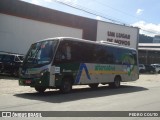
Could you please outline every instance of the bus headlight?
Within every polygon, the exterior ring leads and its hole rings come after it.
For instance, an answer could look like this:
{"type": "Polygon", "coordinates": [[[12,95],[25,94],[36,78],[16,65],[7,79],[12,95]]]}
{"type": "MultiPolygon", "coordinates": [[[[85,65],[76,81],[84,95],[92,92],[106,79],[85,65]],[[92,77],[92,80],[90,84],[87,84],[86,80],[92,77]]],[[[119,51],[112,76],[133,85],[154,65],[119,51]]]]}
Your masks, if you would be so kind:
{"type": "Polygon", "coordinates": [[[42,77],[45,73],[49,72],[49,70],[48,68],[43,70],[40,72],[40,74],[42,77]]]}

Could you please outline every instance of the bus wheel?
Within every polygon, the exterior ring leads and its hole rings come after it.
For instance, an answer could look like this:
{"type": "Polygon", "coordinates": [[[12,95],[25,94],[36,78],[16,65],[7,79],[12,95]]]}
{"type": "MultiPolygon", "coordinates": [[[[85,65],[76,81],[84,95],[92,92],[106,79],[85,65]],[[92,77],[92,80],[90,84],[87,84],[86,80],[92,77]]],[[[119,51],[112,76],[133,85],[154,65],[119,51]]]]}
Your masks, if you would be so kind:
{"type": "Polygon", "coordinates": [[[35,90],[40,93],[43,93],[46,89],[47,88],[39,87],[35,87],[35,90]]]}
{"type": "Polygon", "coordinates": [[[114,80],[114,82],[109,84],[109,87],[114,88],[119,88],[120,87],[121,77],[120,76],[116,76],[114,80]]]}
{"type": "Polygon", "coordinates": [[[72,84],[70,79],[69,78],[65,78],[64,80],[63,78],[62,85],[60,87],[60,91],[63,93],[69,93],[72,89],[72,84]]]}
{"type": "Polygon", "coordinates": [[[97,83],[93,84],[89,84],[89,87],[93,89],[96,89],[97,88],[99,84],[97,83]]]}

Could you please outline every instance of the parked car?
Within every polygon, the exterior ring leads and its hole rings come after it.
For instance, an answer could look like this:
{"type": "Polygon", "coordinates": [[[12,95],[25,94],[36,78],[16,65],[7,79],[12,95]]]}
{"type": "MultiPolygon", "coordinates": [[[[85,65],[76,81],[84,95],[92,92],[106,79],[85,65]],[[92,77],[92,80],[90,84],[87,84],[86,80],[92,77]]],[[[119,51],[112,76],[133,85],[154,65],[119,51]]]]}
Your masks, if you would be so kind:
{"type": "Polygon", "coordinates": [[[145,65],[143,64],[139,64],[139,73],[144,73],[145,71],[145,65]]]}
{"type": "Polygon", "coordinates": [[[15,76],[18,76],[19,72],[19,68],[23,61],[23,55],[14,54],[4,53],[0,53],[0,73],[8,73],[15,76]]]}
{"type": "Polygon", "coordinates": [[[154,67],[150,65],[145,65],[145,72],[148,73],[156,73],[156,71],[154,67]]]}
{"type": "Polygon", "coordinates": [[[156,72],[160,74],[160,64],[150,64],[155,68],[156,72]]]}

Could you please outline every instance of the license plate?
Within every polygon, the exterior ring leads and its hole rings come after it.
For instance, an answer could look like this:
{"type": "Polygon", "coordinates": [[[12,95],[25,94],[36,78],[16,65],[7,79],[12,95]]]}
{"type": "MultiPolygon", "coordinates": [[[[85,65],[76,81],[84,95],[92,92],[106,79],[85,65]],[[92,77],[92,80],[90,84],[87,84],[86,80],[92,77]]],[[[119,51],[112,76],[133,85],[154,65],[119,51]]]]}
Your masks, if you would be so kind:
{"type": "Polygon", "coordinates": [[[25,83],[27,84],[31,84],[31,80],[26,80],[25,83]]]}

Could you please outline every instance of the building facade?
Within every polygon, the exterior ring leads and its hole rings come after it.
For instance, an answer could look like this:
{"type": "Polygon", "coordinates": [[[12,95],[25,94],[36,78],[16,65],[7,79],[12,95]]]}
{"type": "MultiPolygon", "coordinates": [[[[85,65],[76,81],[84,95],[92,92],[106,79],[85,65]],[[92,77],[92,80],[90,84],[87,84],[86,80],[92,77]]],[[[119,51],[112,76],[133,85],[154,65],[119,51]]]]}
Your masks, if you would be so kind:
{"type": "Polygon", "coordinates": [[[160,63],[160,43],[139,43],[138,51],[140,52],[138,52],[139,56],[139,63],[144,64],[151,64],[160,63]]]}
{"type": "Polygon", "coordinates": [[[0,51],[14,52],[17,53],[25,54],[31,44],[36,41],[48,38],[65,36],[63,37],[74,37],[97,41],[96,40],[97,28],[97,21],[91,19],[78,16],[46,8],[28,3],[22,1],[16,0],[0,0],[0,43],[1,41],[0,47],[0,51]]]}
{"type": "Polygon", "coordinates": [[[18,0],[0,0],[0,51],[10,52],[22,54],[26,54],[27,51],[32,43],[41,40],[48,38],[59,37],[73,37],[80,38],[88,40],[97,41],[101,41],[101,40],[118,44],[128,47],[137,49],[138,43],[139,29],[135,27],[128,26],[111,23],[83,17],[66,13],[51,9],[18,0]]]}

